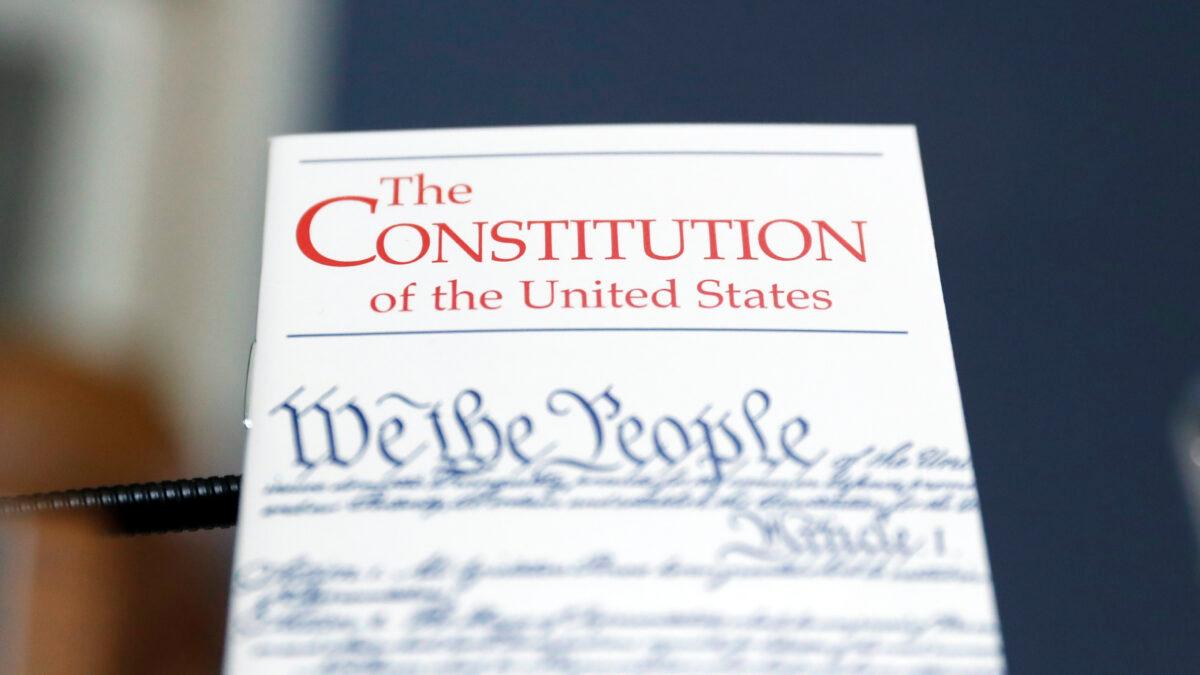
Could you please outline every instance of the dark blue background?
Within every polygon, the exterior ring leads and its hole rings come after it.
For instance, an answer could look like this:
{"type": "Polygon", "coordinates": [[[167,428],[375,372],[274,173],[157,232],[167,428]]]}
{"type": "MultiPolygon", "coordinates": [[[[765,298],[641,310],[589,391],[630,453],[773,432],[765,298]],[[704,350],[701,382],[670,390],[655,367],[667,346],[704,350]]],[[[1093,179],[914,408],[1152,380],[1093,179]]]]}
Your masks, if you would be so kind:
{"type": "Polygon", "coordinates": [[[1196,3],[1159,7],[1068,3],[1049,8],[949,3],[773,4],[634,3],[350,2],[344,12],[334,115],[336,129],[386,129],[515,124],[637,122],[897,122],[918,124],[943,279],[1010,665],[1015,673],[1200,672],[1200,599],[1195,551],[1168,438],[1169,415],[1189,378],[1200,374],[1200,230],[1197,214],[1200,25],[1196,3]]]}

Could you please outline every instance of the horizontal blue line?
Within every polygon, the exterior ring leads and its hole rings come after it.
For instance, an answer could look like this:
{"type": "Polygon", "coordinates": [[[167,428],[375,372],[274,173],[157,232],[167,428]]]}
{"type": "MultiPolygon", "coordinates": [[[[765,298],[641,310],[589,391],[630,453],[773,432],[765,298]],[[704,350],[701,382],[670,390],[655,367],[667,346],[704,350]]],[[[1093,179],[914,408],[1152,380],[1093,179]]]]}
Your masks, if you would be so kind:
{"type": "Polygon", "coordinates": [[[643,156],[750,156],[809,157],[861,157],[876,158],[884,156],[882,152],[838,151],[732,151],[706,150],[684,151],[656,150],[640,151],[578,151],[438,155],[352,157],[300,159],[300,164],[396,161],[420,161],[458,159],[544,158],[581,157],[643,156]]]}
{"type": "Polygon", "coordinates": [[[878,335],[908,335],[908,330],[857,329],[771,328],[684,327],[551,327],[543,328],[520,328],[462,329],[394,331],[293,333],[287,334],[288,339],[344,337],[448,335],[475,334],[543,333],[596,333],[645,332],[680,333],[762,333],[785,334],[855,334],[878,335]]]}

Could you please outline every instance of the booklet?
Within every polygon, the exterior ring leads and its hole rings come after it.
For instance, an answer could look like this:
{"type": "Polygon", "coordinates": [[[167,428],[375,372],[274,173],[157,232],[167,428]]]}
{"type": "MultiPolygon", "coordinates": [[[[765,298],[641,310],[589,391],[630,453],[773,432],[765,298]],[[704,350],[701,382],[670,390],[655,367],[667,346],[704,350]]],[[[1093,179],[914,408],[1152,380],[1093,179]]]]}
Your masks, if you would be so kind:
{"type": "Polygon", "coordinates": [[[904,126],[750,125],[610,125],[331,134],[283,137],[272,140],[258,328],[249,388],[247,448],[226,654],[229,673],[422,672],[1003,672],[1004,660],[914,127],[904,126]]]}

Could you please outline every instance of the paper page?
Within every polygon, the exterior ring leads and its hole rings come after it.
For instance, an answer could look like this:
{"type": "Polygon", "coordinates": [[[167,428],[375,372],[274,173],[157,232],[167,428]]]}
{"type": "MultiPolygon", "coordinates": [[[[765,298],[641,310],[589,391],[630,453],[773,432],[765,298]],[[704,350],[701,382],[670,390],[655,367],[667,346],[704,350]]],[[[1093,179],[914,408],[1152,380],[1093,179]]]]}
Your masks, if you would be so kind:
{"type": "Polygon", "coordinates": [[[909,126],[641,125],[450,130],[316,135],[278,138],[272,142],[260,306],[226,664],[232,673],[417,672],[1003,672],[1003,656],[914,128],[909,126]]]}

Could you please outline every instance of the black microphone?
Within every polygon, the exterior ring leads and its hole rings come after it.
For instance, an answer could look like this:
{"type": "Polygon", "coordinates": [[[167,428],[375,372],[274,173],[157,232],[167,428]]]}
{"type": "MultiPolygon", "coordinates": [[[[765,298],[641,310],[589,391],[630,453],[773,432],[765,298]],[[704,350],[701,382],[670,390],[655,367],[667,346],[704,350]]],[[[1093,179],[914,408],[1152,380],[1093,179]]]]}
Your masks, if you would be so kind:
{"type": "Polygon", "coordinates": [[[236,525],[241,477],[237,475],[211,477],[86,488],[4,497],[0,497],[0,518],[52,512],[86,513],[101,516],[115,534],[146,534],[232,527],[236,525]]]}

